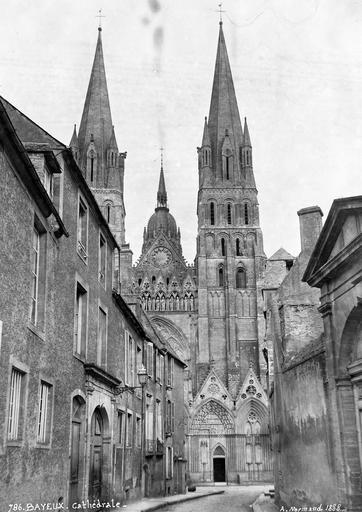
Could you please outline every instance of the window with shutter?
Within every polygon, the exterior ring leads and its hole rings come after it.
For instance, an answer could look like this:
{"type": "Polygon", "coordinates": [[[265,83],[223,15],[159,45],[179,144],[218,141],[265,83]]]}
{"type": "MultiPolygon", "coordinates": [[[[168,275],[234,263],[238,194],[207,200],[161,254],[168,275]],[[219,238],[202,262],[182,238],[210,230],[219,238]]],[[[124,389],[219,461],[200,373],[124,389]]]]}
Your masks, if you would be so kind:
{"type": "Polygon", "coordinates": [[[153,345],[152,343],[148,343],[147,346],[147,367],[148,375],[151,377],[153,377],[153,345]]]}
{"type": "Polygon", "coordinates": [[[171,432],[173,433],[175,430],[175,402],[171,402],[171,432]]]}

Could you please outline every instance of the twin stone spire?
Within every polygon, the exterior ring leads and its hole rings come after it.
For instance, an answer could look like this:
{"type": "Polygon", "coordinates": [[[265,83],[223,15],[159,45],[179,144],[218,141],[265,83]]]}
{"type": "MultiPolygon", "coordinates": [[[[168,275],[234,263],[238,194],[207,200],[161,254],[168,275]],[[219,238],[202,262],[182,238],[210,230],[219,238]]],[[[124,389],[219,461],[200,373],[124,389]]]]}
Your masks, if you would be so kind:
{"type": "MultiPolygon", "coordinates": [[[[210,107],[208,120],[205,118],[202,146],[199,150],[200,186],[209,181],[216,185],[225,172],[225,162],[231,163],[230,178],[235,184],[255,189],[255,183],[252,168],[252,151],[250,137],[246,117],[242,128],[230,65],[221,22],[219,36],[210,107]]],[[[102,30],[99,26],[97,44],[78,135],[75,126],[70,145],[79,166],[92,189],[103,190],[102,200],[105,201],[104,189],[117,190],[121,196],[121,217],[123,214],[123,234],[120,241],[124,243],[124,211],[123,196],[124,162],[127,153],[119,153],[111,113],[102,46],[102,30]]],[[[167,194],[165,184],[163,165],[161,164],[157,201],[157,208],[167,208],[167,194]]],[[[115,198],[109,198],[110,203],[114,202],[115,198]]]]}

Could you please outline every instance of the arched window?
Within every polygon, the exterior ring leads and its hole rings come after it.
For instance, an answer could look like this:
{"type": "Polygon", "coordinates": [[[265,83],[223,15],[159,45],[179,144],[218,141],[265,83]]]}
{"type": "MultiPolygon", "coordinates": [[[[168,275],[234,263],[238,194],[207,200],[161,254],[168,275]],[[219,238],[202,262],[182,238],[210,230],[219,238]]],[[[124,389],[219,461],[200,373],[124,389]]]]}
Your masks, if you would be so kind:
{"type": "Polygon", "coordinates": [[[240,250],[240,240],[238,237],[236,240],[236,255],[239,256],[241,255],[240,250]]]}
{"type": "Polygon", "coordinates": [[[237,269],[236,276],[236,287],[237,289],[241,289],[246,288],[246,273],[244,269],[240,267],[237,269]]]}
{"type": "Polygon", "coordinates": [[[214,202],[211,202],[210,205],[210,224],[213,225],[215,224],[215,206],[214,202]]]}
{"type": "Polygon", "coordinates": [[[156,277],[154,276],[152,276],[152,284],[154,284],[156,280],[156,277]]]}
{"type": "Polygon", "coordinates": [[[227,205],[227,223],[230,225],[232,222],[232,206],[229,202],[227,205]]]}
{"type": "Polygon", "coordinates": [[[218,270],[218,284],[220,287],[224,286],[224,275],[223,266],[221,265],[218,270]]]}
{"type": "Polygon", "coordinates": [[[90,156],[90,181],[93,182],[94,178],[94,153],[95,152],[91,151],[90,156]]]}
{"type": "Polygon", "coordinates": [[[223,237],[221,240],[221,250],[222,256],[225,256],[226,255],[226,251],[225,240],[223,237]]]}
{"type": "Polygon", "coordinates": [[[244,221],[246,225],[249,224],[249,208],[247,203],[245,203],[244,206],[244,221]]]}
{"type": "Polygon", "coordinates": [[[226,156],[225,159],[226,176],[226,179],[229,180],[230,178],[230,161],[231,157],[230,156],[226,156]]]}
{"type": "Polygon", "coordinates": [[[103,208],[102,208],[104,216],[107,222],[111,224],[113,223],[113,214],[114,216],[113,207],[113,203],[111,200],[107,199],[103,204],[103,208]]]}
{"type": "Polygon", "coordinates": [[[140,286],[142,282],[142,280],[140,277],[138,280],[138,285],[140,286]]]}

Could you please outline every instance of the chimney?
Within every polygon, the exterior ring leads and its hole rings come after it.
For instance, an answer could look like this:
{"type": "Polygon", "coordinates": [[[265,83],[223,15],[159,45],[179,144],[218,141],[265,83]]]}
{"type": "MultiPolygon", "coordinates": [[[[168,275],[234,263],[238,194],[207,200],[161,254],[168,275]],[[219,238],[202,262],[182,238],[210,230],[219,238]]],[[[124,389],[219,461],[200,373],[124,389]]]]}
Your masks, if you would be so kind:
{"type": "Polygon", "coordinates": [[[299,219],[300,227],[301,247],[301,251],[304,252],[305,251],[312,252],[317,241],[319,237],[322,227],[322,219],[323,213],[319,206],[314,206],[310,207],[304,208],[297,212],[299,219]]]}

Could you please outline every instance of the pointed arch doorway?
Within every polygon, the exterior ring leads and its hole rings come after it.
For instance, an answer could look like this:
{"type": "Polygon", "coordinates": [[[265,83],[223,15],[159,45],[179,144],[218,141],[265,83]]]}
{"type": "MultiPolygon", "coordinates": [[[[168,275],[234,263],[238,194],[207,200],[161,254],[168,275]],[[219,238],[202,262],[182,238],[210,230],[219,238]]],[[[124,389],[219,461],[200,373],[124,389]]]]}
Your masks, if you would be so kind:
{"type": "Polygon", "coordinates": [[[215,448],[213,455],[213,468],[214,482],[225,482],[226,480],[226,462],[225,451],[220,445],[215,448]]]}

